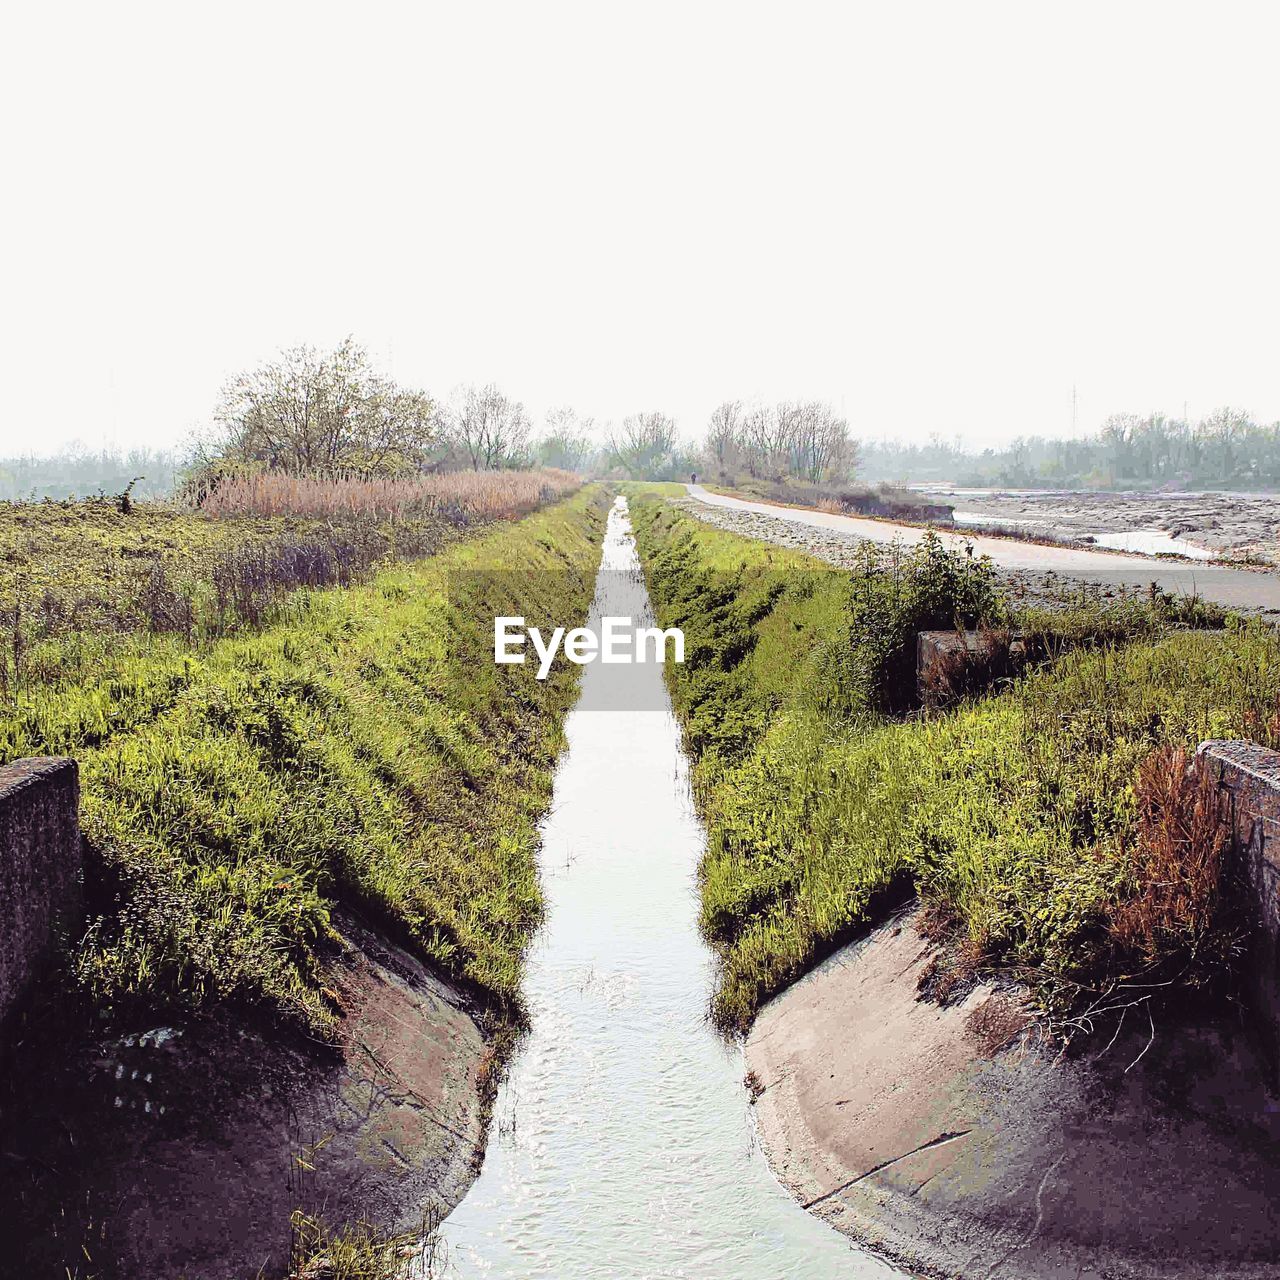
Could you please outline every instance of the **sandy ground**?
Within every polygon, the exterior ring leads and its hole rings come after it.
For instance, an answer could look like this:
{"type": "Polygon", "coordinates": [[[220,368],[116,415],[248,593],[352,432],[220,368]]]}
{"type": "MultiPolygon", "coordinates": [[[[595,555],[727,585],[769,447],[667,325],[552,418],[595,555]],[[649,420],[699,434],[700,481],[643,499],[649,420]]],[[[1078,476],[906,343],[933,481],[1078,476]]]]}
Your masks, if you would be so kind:
{"type": "Polygon", "coordinates": [[[959,515],[978,515],[1027,528],[1031,532],[1077,539],[1124,531],[1155,530],[1167,533],[1177,540],[1222,556],[1251,556],[1273,562],[1280,560],[1280,495],[1211,492],[1121,493],[1070,491],[978,490],[942,487],[920,490],[952,504],[959,515]]]}
{"type": "MultiPolygon", "coordinates": [[[[959,550],[972,545],[975,554],[989,556],[1007,579],[1016,598],[1055,604],[1092,590],[1106,596],[1148,591],[1152,583],[1175,595],[1195,595],[1237,610],[1280,615],[1280,573],[1254,568],[1238,568],[1217,564],[1198,564],[1132,554],[1121,554],[1079,547],[1041,544],[984,535],[942,534],[944,543],[959,550]]],[[[689,497],[677,503],[690,514],[719,528],[804,551],[841,567],[852,566],[858,545],[867,540],[883,543],[899,540],[905,545],[915,545],[926,535],[923,529],[886,521],[756,503],[711,493],[697,485],[689,485],[689,497]]]]}

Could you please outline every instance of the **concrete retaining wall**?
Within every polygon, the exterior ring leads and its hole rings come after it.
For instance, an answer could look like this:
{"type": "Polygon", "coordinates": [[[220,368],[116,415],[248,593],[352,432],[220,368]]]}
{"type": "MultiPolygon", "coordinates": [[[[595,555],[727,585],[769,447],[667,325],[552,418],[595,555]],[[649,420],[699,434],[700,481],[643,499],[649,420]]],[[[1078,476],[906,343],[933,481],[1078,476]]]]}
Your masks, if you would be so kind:
{"type": "Polygon", "coordinates": [[[64,758],[21,759],[0,769],[0,1027],[19,1002],[51,954],[59,925],[69,924],[78,911],[81,840],[78,819],[79,784],[76,761],[64,758]]]}
{"type": "Polygon", "coordinates": [[[1020,669],[1025,659],[1025,641],[1019,633],[974,631],[959,631],[953,629],[917,632],[916,662],[917,692],[921,703],[927,706],[943,705],[959,696],[985,688],[995,681],[1020,669]]]}
{"type": "Polygon", "coordinates": [[[1249,984],[1274,1063],[1280,1064],[1280,754],[1247,741],[1212,740],[1202,743],[1197,754],[1228,797],[1235,836],[1244,857],[1244,864],[1256,913],[1248,972],[1249,984]]]}

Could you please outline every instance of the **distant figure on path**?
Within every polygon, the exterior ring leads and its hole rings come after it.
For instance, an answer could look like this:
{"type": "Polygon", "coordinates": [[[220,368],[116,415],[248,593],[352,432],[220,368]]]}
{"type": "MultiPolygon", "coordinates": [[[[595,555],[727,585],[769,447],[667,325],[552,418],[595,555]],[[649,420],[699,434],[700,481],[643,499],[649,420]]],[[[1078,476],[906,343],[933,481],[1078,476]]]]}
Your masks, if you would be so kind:
{"type": "Polygon", "coordinates": [[[696,472],[691,472],[690,482],[696,484],[697,482],[697,477],[696,472]]]}

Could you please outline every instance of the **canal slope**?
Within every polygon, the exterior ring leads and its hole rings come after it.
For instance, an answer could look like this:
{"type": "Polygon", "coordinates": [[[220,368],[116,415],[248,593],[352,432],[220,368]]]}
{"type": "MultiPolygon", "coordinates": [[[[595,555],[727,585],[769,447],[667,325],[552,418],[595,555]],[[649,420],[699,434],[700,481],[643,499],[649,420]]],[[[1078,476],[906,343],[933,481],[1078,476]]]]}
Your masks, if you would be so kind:
{"type": "Polygon", "coordinates": [[[775,1168],[800,1202],[847,1234],[903,1259],[915,1275],[1006,1280],[1271,1280],[1280,1275],[1280,1114],[1267,1084],[1268,1068],[1237,1011],[1193,1005],[1133,1013],[1068,1053],[1042,1036],[1015,990],[983,983],[944,1005],[919,994],[939,953],[906,914],[835,954],[763,1007],[747,1041],[746,1060],[765,1088],[756,1106],[763,1139],[775,1168]]]}
{"type": "MultiPolygon", "coordinates": [[[[580,701],[567,722],[568,749],[556,777],[552,815],[544,827],[541,864],[548,918],[529,955],[525,989],[532,1025],[499,1092],[483,1174],[440,1230],[451,1276],[592,1277],[695,1277],[699,1280],[868,1280],[900,1274],[802,1210],[775,1180],[757,1144],[741,1049],[717,1036],[706,1019],[714,963],[698,932],[696,870],[705,838],[688,796],[687,769],[660,666],[608,667],[587,666],[580,701]]],[[[611,516],[593,614],[652,618],[623,504],[611,516]]]]}

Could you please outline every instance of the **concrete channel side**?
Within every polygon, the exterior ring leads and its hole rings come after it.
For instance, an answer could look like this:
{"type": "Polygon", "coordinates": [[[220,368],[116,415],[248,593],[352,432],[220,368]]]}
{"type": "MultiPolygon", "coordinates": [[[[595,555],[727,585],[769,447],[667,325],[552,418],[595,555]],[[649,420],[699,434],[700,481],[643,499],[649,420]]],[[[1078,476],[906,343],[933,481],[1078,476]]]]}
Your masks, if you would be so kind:
{"type": "Polygon", "coordinates": [[[1280,753],[1247,741],[1213,740],[1202,743],[1197,753],[1227,797],[1235,839],[1240,852],[1254,918],[1246,973],[1250,997],[1256,1009],[1273,1063],[1280,1068],[1280,753]]]}
{"type": "Polygon", "coordinates": [[[1017,991],[982,985],[947,1006],[919,997],[936,951],[907,912],[836,954],[764,1007],[747,1041],[747,1066],[764,1088],[756,1104],[761,1136],[775,1171],[801,1202],[853,1238],[893,1257],[919,1276],[1102,1280],[1259,1280],[1280,1277],[1280,1115],[1272,1047],[1280,1019],[1280,754],[1241,742],[1206,742],[1199,750],[1230,797],[1232,818],[1258,911],[1248,974],[1255,1010],[1153,1007],[1141,998],[1069,1054],[1046,1042],[1017,991]]]}
{"type": "Polygon", "coordinates": [[[20,1004],[54,952],[58,932],[73,925],[79,913],[82,858],[78,813],[79,795],[78,767],[72,758],[49,757],[16,760],[0,769],[0,1032],[8,1016],[20,1004]]]}
{"type": "Polygon", "coordinates": [[[343,1017],[334,1043],[322,1046],[236,1014],[114,1028],[110,1033],[62,1025],[57,1011],[41,1009],[33,999],[62,942],[82,928],[82,857],[76,761],[41,757],[0,768],[0,1015],[13,1014],[0,1082],[0,1277],[62,1274],[86,1249],[103,1280],[131,1280],[134,1276],[187,1275],[219,1280],[282,1272],[288,1261],[291,1213],[299,1209],[335,1227],[365,1219],[383,1228],[413,1229],[457,1204],[476,1175],[485,1134],[483,1091],[492,1051],[468,999],[412,957],[345,912],[334,919],[344,943],[326,978],[343,1017]]]}

